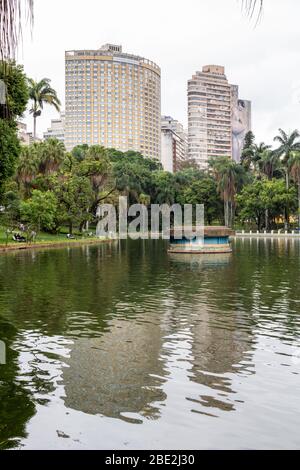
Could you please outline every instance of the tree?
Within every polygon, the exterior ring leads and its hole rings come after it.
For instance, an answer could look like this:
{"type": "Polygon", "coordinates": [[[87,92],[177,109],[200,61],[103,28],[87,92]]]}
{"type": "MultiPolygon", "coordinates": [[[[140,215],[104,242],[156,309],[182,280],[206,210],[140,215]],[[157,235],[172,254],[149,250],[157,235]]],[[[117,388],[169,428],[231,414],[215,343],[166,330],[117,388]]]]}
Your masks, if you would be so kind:
{"type": "Polygon", "coordinates": [[[74,225],[77,224],[81,230],[84,224],[84,223],[90,220],[89,210],[93,199],[93,192],[89,178],[75,175],[70,175],[62,179],[56,177],[54,183],[54,192],[58,201],[58,208],[56,220],[57,220],[57,227],[63,223],[68,223],[69,227],[69,233],[72,234],[74,225]]]}
{"type": "Polygon", "coordinates": [[[290,172],[292,179],[296,184],[298,189],[298,227],[300,230],[300,153],[298,152],[292,156],[290,166],[290,172]]]}
{"type": "Polygon", "coordinates": [[[45,103],[51,106],[53,106],[59,113],[61,104],[56,92],[50,85],[51,80],[47,78],[44,78],[38,82],[32,79],[28,79],[29,91],[29,97],[31,101],[31,107],[29,111],[33,116],[34,124],[34,140],[36,140],[36,123],[37,117],[41,116],[42,111],[45,103]]]}
{"type": "Polygon", "coordinates": [[[5,187],[3,196],[3,200],[2,202],[5,209],[1,216],[1,220],[3,225],[6,232],[6,245],[8,242],[9,236],[17,225],[20,218],[20,207],[21,199],[16,186],[16,182],[10,182],[5,184],[5,187]]]}
{"type": "Polygon", "coordinates": [[[204,204],[205,218],[206,222],[210,225],[212,224],[214,220],[219,220],[222,216],[222,202],[218,194],[217,187],[215,180],[210,176],[204,176],[200,179],[196,180],[192,182],[186,186],[180,199],[180,204],[190,204],[194,205],[199,204],[204,204]]]}
{"type": "Polygon", "coordinates": [[[31,184],[38,172],[38,159],[35,145],[29,146],[23,146],[21,149],[21,154],[17,164],[16,173],[15,177],[19,187],[23,186],[24,190],[25,196],[28,197],[30,192],[31,184]]]}
{"type": "Polygon", "coordinates": [[[224,202],[224,217],[226,226],[231,227],[233,223],[235,204],[235,197],[245,178],[245,169],[228,157],[214,157],[209,163],[217,182],[218,191],[224,202]]]}
{"type": "Polygon", "coordinates": [[[198,165],[196,160],[192,158],[188,158],[190,159],[185,159],[179,162],[177,166],[177,170],[181,172],[182,171],[189,169],[193,169],[195,170],[199,169],[199,165],[198,165]]]}
{"type": "Polygon", "coordinates": [[[289,186],[290,166],[291,157],[293,157],[294,152],[300,151],[300,140],[299,142],[300,135],[298,130],[294,130],[292,133],[288,134],[280,128],[279,133],[274,139],[274,141],[279,142],[280,146],[276,149],[274,153],[281,161],[283,165],[285,171],[286,179],[286,184],[287,190],[289,186]]]}
{"type": "MultiPolygon", "coordinates": [[[[272,180],[274,175],[275,170],[277,166],[277,161],[276,157],[273,152],[267,149],[268,146],[261,144],[261,146],[264,145],[264,147],[261,147],[261,151],[258,154],[259,159],[257,161],[257,165],[259,169],[260,173],[262,177],[266,177],[268,180],[272,180]]],[[[267,231],[269,227],[269,210],[266,206],[265,211],[265,227],[267,231]]]]}
{"type": "MultiPolygon", "coordinates": [[[[85,159],[79,163],[76,170],[78,175],[88,177],[91,183],[94,194],[93,202],[92,204],[91,211],[95,216],[98,205],[103,198],[103,194],[100,194],[106,184],[111,177],[112,173],[112,166],[108,156],[105,148],[98,145],[89,147],[85,159]]],[[[114,190],[116,184],[112,183],[112,187],[109,192],[114,190]]]]}
{"type": "Polygon", "coordinates": [[[295,204],[295,189],[291,188],[287,191],[284,181],[275,179],[270,180],[264,179],[258,180],[251,184],[245,186],[237,197],[237,201],[239,209],[239,217],[242,222],[249,221],[255,221],[259,230],[263,227],[263,223],[265,211],[267,208],[270,219],[275,223],[275,219],[283,216],[287,202],[292,206],[295,204]]]}
{"type": "Polygon", "coordinates": [[[255,137],[252,131],[250,131],[246,133],[244,141],[244,144],[241,157],[241,163],[246,169],[250,169],[251,165],[253,162],[254,155],[255,151],[254,147],[255,137]]]}
{"type": "Polygon", "coordinates": [[[61,167],[61,171],[64,173],[71,173],[74,171],[78,164],[78,160],[74,157],[72,153],[69,152],[65,154],[61,167]]]}
{"type": "Polygon", "coordinates": [[[50,138],[39,145],[40,155],[40,172],[47,176],[57,171],[64,160],[65,156],[65,147],[63,143],[55,138],[50,138]]]}
{"type": "Polygon", "coordinates": [[[254,171],[255,172],[259,174],[260,170],[259,163],[263,155],[267,154],[265,153],[271,150],[271,146],[266,144],[263,142],[262,142],[258,144],[254,144],[253,151],[252,168],[254,171]]]}
{"type": "MultiPolygon", "coordinates": [[[[300,135],[298,130],[294,130],[292,133],[288,134],[280,128],[279,133],[273,140],[279,142],[280,146],[276,149],[274,153],[281,162],[285,173],[286,181],[286,188],[288,192],[290,181],[291,158],[295,152],[300,151],[300,143],[299,141],[300,135]]],[[[287,205],[286,209],[285,220],[285,226],[287,230],[289,226],[289,208],[287,205]]]]}
{"type": "Polygon", "coordinates": [[[28,96],[28,92],[26,80],[22,67],[16,65],[12,62],[6,63],[0,61],[0,79],[4,82],[6,90],[5,98],[5,104],[0,105],[0,197],[3,190],[3,186],[6,180],[14,174],[15,165],[20,153],[20,146],[17,134],[17,125],[16,121],[18,117],[21,117],[26,108],[28,96]]]}
{"type": "Polygon", "coordinates": [[[266,177],[270,180],[273,179],[274,173],[277,166],[277,162],[276,157],[273,152],[267,149],[262,151],[259,155],[259,160],[257,161],[257,165],[261,174],[262,175],[266,177]]]}
{"type": "Polygon", "coordinates": [[[84,160],[89,149],[89,146],[86,144],[81,144],[83,145],[78,145],[75,147],[73,149],[71,153],[74,158],[79,162],[80,162],[84,160]]]}
{"type": "Polygon", "coordinates": [[[113,159],[113,173],[116,183],[116,189],[121,193],[125,194],[129,199],[130,204],[138,203],[140,194],[150,195],[150,189],[154,194],[153,181],[155,172],[158,168],[157,163],[148,159],[142,157],[142,155],[136,152],[127,152],[113,159]]]}
{"type": "Polygon", "coordinates": [[[0,0],[0,59],[7,58],[13,58],[15,54],[22,32],[22,26],[25,17],[29,18],[32,25],[33,19],[33,0],[0,0]]]}
{"type": "Polygon", "coordinates": [[[44,192],[37,190],[33,190],[32,197],[28,200],[22,202],[20,208],[21,216],[21,220],[26,223],[28,223],[38,231],[42,229],[52,231],[55,227],[55,220],[57,212],[57,199],[53,192],[50,191],[44,192]]]}
{"type": "Polygon", "coordinates": [[[242,223],[249,222],[254,222],[257,226],[259,231],[262,227],[262,223],[265,210],[264,204],[262,200],[261,195],[263,184],[263,180],[258,180],[250,184],[245,186],[242,190],[240,194],[236,198],[238,206],[239,212],[238,216],[242,223]]]}
{"type": "Polygon", "coordinates": [[[175,201],[176,195],[176,179],[174,175],[168,172],[162,171],[157,171],[153,173],[153,202],[157,204],[164,204],[173,205],[175,201]]]}
{"type": "Polygon", "coordinates": [[[265,180],[261,197],[264,204],[268,209],[270,215],[270,219],[274,221],[276,218],[283,217],[287,205],[293,209],[295,208],[296,196],[295,188],[293,187],[287,189],[285,183],[282,179],[280,180],[274,179],[270,181],[265,180]]]}
{"type": "Polygon", "coordinates": [[[14,121],[9,121],[0,119],[0,199],[3,192],[3,187],[5,182],[9,177],[13,175],[15,167],[15,163],[19,156],[20,150],[20,145],[17,136],[16,129],[16,125],[14,121]]]}
{"type": "Polygon", "coordinates": [[[17,64],[13,61],[6,62],[4,61],[0,61],[0,79],[3,83],[5,87],[4,91],[5,93],[5,103],[0,105],[0,119],[4,119],[15,120],[23,115],[26,108],[29,97],[27,82],[27,79],[22,66],[17,64]]]}

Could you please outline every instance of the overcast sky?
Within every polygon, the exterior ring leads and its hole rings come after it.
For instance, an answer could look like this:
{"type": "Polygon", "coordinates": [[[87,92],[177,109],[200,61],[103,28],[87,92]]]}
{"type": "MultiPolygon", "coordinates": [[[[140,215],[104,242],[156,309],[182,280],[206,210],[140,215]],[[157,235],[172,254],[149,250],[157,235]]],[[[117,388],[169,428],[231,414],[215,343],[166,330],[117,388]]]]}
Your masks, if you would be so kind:
{"type": "MultiPolygon", "coordinates": [[[[162,113],[173,116],[187,126],[187,99],[186,95],[187,81],[195,71],[207,64],[225,65],[229,82],[240,85],[240,98],[249,99],[253,102],[253,128],[258,140],[271,141],[280,126],[288,131],[300,127],[300,0],[266,0],[263,18],[257,27],[241,14],[240,0],[115,0],[111,1],[97,0],[53,0],[49,3],[44,0],[35,0],[35,21],[32,38],[25,32],[22,48],[19,53],[19,62],[24,64],[26,73],[34,79],[49,78],[64,103],[64,50],[97,48],[107,42],[123,44],[123,51],[143,56],[156,62],[162,68],[162,113]]],[[[38,133],[42,134],[57,114],[53,109],[46,108],[38,123],[38,133]]],[[[32,126],[31,117],[28,121],[30,130],[32,126]]]]}

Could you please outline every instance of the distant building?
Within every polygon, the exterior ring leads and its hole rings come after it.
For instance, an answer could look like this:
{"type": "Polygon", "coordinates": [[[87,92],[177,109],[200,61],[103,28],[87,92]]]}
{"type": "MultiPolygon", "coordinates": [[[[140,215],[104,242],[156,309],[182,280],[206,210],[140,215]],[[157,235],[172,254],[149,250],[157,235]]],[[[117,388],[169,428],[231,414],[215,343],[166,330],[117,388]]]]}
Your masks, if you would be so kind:
{"type": "Polygon", "coordinates": [[[44,140],[46,140],[50,138],[55,138],[60,141],[64,143],[65,139],[65,113],[63,112],[60,114],[60,118],[51,120],[51,126],[43,135],[44,140]]]}
{"type": "Polygon", "coordinates": [[[236,162],[240,162],[241,158],[242,151],[244,146],[244,140],[247,132],[249,132],[252,128],[251,116],[252,112],[251,105],[251,101],[239,99],[239,91],[238,86],[232,85],[232,148],[232,157],[236,162]]]}
{"type": "Polygon", "coordinates": [[[20,140],[23,145],[28,145],[30,144],[29,139],[29,134],[27,131],[27,124],[20,121],[18,121],[17,124],[18,132],[17,130],[19,140],[20,140]]]}
{"type": "Polygon", "coordinates": [[[37,142],[41,142],[41,139],[37,138],[34,140],[32,132],[28,132],[27,129],[27,124],[20,121],[19,120],[17,124],[18,130],[18,137],[22,145],[27,145],[27,146],[31,145],[34,141],[37,142]]]}
{"type": "Polygon", "coordinates": [[[65,55],[66,81],[66,126],[65,143],[68,151],[79,144],[86,144],[91,145],[98,144],[123,151],[133,150],[141,152],[145,157],[160,159],[161,149],[161,70],[154,62],[139,56],[123,52],[120,45],[107,44],[96,50],[79,50],[67,51],[65,55]]]}
{"type": "Polygon", "coordinates": [[[226,76],[224,67],[216,65],[203,66],[202,72],[197,72],[188,83],[188,155],[189,159],[196,161],[200,168],[206,168],[208,161],[211,157],[227,156],[239,161],[241,154],[241,144],[247,131],[251,130],[251,103],[247,101],[238,100],[238,87],[229,83],[226,76]]]}
{"type": "Polygon", "coordinates": [[[180,168],[180,164],[187,159],[187,134],[184,129],[182,124],[175,120],[169,116],[162,116],[161,121],[161,162],[165,171],[168,171],[174,173],[180,168]]]}

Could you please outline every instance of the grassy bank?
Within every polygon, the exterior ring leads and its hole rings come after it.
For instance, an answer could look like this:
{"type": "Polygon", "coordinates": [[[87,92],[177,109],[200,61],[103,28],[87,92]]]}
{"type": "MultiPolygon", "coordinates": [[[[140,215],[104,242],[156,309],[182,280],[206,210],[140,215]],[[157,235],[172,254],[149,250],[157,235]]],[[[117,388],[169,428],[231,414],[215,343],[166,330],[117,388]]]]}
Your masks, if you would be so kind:
{"type": "Polygon", "coordinates": [[[10,251],[15,250],[22,250],[38,248],[43,247],[51,247],[70,246],[68,245],[74,246],[84,244],[93,244],[102,242],[107,240],[98,238],[94,233],[92,236],[90,236],[79,234],[75,234],[75,239],[68,239],[66,233],[53,234],[45,233],[43,232],[37,235],[36,240],[32,243],[20,243],[13,240],[11,234],[9,235],[8,242],[5,231],[2,227],[0,230],[0,252],[10,251]]]}

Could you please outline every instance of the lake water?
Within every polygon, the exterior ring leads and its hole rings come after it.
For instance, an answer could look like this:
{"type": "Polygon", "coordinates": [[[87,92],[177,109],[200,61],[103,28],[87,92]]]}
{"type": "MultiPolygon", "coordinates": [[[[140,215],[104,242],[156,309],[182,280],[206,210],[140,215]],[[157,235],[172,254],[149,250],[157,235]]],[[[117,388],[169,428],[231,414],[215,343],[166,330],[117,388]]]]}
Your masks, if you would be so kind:
{"type": "Polygon", "coordinates": [[[233,255],[188,257],[168,255],[166,243],[161,241],[128,241],[64,249],[0,254],[0,338],[7,346],[7,364],[0,366],[0,448],[52,449],[207,449],[300,448],[300,242],[296,240],[253,240],[235,240],[233,255]]]}

